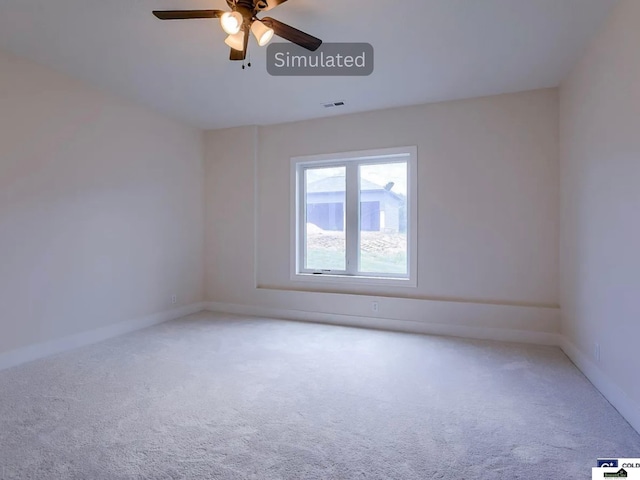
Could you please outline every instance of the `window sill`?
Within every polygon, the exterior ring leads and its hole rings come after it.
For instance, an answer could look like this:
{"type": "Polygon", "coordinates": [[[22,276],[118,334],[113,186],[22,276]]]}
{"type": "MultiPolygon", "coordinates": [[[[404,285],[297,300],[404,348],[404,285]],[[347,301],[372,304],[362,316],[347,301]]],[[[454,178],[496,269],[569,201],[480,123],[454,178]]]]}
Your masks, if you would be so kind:
{"type": "Polygon", "coordinates": [[[346,285],[344,284],[355,285],[386,286],[410,288],[417,288],[417,283],[416,279],[406,278],[382,277],[355,276],[351,275],[314,274],[308,273],[301,273],[290,276],[292,281],[307,283],[315,283],[329,285],[346,285]]]}

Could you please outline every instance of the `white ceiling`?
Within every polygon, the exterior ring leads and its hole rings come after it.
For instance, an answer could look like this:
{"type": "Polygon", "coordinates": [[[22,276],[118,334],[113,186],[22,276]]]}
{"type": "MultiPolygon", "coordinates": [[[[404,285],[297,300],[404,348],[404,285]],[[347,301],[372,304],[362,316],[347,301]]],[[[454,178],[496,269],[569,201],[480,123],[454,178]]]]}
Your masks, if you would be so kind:
{"type": "Polygon", "coordinates": [[[153,9],[227,9],[225,0],[0,0],[0,48],[69,74],[197,126],[209,129],[251,124],[269,124],[391,107],[557,86],[576,61],[586,45],[617,0],[291,0],[268,14],[330,42],[370,42],[375,48],[375,73],[369,77],[271,77],[266,73],[265,50],[253,44],[251,48],[253,68],[243,71],[238,63],[228,61],[229,48],[223,43],[225,36],[216,20],[159,21],[150,14],[153,9]],[[320,104],[336,100],[346,100],[346,107],[327,110],[320,104]]]}

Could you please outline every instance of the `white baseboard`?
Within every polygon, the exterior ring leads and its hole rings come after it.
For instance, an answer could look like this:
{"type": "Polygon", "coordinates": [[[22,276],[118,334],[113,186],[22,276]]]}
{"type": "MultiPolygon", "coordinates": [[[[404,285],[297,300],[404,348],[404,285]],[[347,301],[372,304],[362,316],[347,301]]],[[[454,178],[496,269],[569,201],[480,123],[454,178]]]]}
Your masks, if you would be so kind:
{"type": "Polygon", "coordinates": [[[423,334],[461,337],[466,338],[503,341],[552,346],[560,346],[561,342],[560,335],[555,333],[499,328],[491,328],[441,324],[384,318],[322,313],[297,310],[292,310],[214,302],[207,302],[206,307],[208,311],[250,316],[339,325],[423,334]]]}
{"type": "Polygon", "coordinates": [[[640,433],[640,405],[638,405],[615,383],[602,371],[600,367],[585,355],[571,342],[566,337],[562,337],[561,348],[565,353],[577,367],[602,394],[630,424],[636,431],[640,433]]]}
{"type": "Polygon", "coordinates": [[[85,332],[41,343],[26,346],[0,354],[0,370],[5,369],[60,353],[80,347],[96,343],[128,333],[203,311],[207,308],[205,303],[197,303],[133,320],[121,322],[85,332]]]}

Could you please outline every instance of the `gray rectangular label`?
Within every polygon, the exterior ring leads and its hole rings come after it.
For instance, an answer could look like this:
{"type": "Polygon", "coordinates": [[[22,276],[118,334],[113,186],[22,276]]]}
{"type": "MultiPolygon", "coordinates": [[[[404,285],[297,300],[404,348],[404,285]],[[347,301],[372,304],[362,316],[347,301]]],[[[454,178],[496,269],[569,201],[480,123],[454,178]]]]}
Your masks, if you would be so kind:
{"type": "Polygon", "coordinates": [[[324,43],[317,51],[313,52],[291,43],[271,43],[267,49],[267,69],[269,74],[275,76],[370,76],[374,69],[374,51],[372,45],[365,43],[324,43]]]}

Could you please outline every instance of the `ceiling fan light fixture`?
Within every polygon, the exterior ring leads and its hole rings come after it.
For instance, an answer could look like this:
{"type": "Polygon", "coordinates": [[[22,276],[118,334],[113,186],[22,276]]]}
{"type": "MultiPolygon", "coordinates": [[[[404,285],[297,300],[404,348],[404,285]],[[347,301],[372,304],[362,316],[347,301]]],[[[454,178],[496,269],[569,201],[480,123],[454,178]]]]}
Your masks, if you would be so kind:
{"type": "Polygon", "coordinates": [[[226,44],[233,49],[241,52],[244,51],[244,42],[245,32],[241,31],[233,35],[229,35],[225,41],[226,44]]]}
{"type": "Polygon", "coordinates": [[[232,12],[226,12],[221,16],[220,21],[222,29],[229,35],[235,35],[239,33],[242,27],[244,19],[242,15],[239,12],[236,11],[232,12]]]}
{"type": "Polygon", "coordinates": [[[259,46],[265,46],[270,42],[274,35],[274,30],[268,27],[262,22],[256,19],[251,26],[251,30],[257,41],[259,46]]]}

